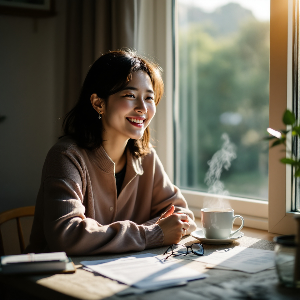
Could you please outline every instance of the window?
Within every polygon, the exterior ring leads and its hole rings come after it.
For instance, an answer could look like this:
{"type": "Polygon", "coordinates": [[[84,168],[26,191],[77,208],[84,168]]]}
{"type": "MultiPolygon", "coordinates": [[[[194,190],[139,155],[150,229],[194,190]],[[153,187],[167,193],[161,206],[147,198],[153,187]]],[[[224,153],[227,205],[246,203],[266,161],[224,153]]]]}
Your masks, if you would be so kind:
{"type": "Polygon", "coordinates": [[[266,135],[266,129],[269,124],[269,53],[270,29],[269,25],[270,13],[270,0],[249,1],[245,0],[232,0],[212,1],[200,0],[196,1],[178,0],[178,83],[179,87],[178,106],[178,125],[176,129],[176,183],[179,187],[216,194],[227,195],[268,201],[268,145],[260,139],[266,135]]]}
{"type": "MultiPolygon", "coordinates": [[[[174,98],[178,97],[179,76],[176,61],[178,61],[178,45],[172,43],[174,29],[178,23],[176,19],[179,0],[173,0],[173,14],[171,1],[157,1],[153,14],[158,21],[153,23],[152,35],[147,34],[146,45],[142,52],[152,55],[164,70],[163,74],[165,85],[165,95],[160,104],[155,118],[152,124],[152,133],[157,152],[170,178],[174,180],[174,157],[179,157],[173,142],[173,129],[178,120],[178,101],[173,102],[174,98]],[[173,46],[175,50],[175,56],[171,55],[173,46]],[[148,50],[153,46],[153,52],[148,50]]],[[[286,194],[291,194],[290,181],[286,185],[287,172],[285,166],[278,161],[282,156],[281,149],[273,148],[269,153],[269,182],[268,201],[262,200],[256,200],[239,197],[223,196],[229,203],[236,213],[245,216],[245,226],[268,230],[275,233],[288,234],[295,232],[295,223],[291,212],[290,201],[286,201],[291,197],[286,194]]],[[[292,64],[292,56],[287,54],[292,54],[291,22],[293,13],[293,0],[270,0],[270,61],[269,126],[273,128],[282,128],[281,117],[287,106],[287,101],[290,97],[292,91],[291,84],[291,72],[287,70],[292,64]]],[[[200,216],[199,212],[206,200],[217,201],[218,197],[214,194],[181,188],[182,192],[196,216],[200,216]]]]}
{"type": "Polygon", "coordinates": [[[269,99],[269,9],[270,1],[266,0],[249,2],[241,0],[225,1],[177,1],[178,18],[177,41],[178,61],[178,96],[175,158],[176,184],[182,189],[197,216],[202,206],[231,206],[236,212],[244,215],[246,226],[267,229],[268,171],[268,145],[261,141],[268,127],[269,99]]]}

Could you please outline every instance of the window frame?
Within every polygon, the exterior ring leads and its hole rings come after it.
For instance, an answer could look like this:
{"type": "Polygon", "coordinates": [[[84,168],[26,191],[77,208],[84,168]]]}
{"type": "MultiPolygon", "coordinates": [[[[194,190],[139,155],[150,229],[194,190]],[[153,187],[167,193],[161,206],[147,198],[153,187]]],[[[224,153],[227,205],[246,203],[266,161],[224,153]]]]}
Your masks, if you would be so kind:
{"type": "MultiPolygon", "coordinates": [[[[285,109],[292,109],[292,69],[293,59],[292,55],[293,47],[293,0],[284,1],[284,0],[277,1],[271,0],[270,38],[270,104],[269,123],[271,128],[285,128],[282,119],[282,115],[285,109]]],[[[296,223],[293,216],[298,213],[291,212],[291,199],[292,195],[291,182],[291,168],[280,163],[279,161],[282,156],[283,147],[279,148],[270,149],[269,156],[269,232],[281,234],[296,234],[296,223]]]]}
{"type": "MultiPolygon", "coordinates": [[[[177,0],[157,1],[157,11],[165,13],[165,17],[156,24],[161,29],[157,32],[158,36],[153,39],[160,44],[155,52],[159,63],[164,70],[163,77],[165,84],[165,95],[158,107],[157,114],[151,127],[156,141],[156,150],[171,180],[173,181],[176,156],[174,142],[174,124],[178,119],[178,109],[176,104],[178,99],[178,78],[176,66],[178,55],[176,39],[173,44],[173,33],[177,31],[177,4],[177,0]],[[161,30],[164,26],[165,31],[161,30]]],[[[291,194],[290,181],[290,177],[285,174],[291,174],[289,168],[279,162],[282,157],[282,149],[276,147],[269,150],[269,202],[265,201],[233,197],[224,197],[234,210],[236,214],[242,214],[245,220],[245,227],[256,228],[279,234],[294,234],[296,230],[296,225],[293,219],[294,213],[291,212],[290,198],[291,194]]],[[[287,21],[292,19],[291,10],[294,0],[270,0],[271,5],[270,16],[270,109],[270,128],[284,128],[281,120],[283,112],[288,106],[287,101],[291,95],[291,56],[292,52],[291,41],[288,37],[288,28],[291,32],[291,27],[287,21]]],[[[194,212],[196,217],[200,217],[200,211],[205,201],[219,199],[218,195],[214,195],[206,193],[182,189],[182,193],[186,199],[190,208],[194,212]]]]}

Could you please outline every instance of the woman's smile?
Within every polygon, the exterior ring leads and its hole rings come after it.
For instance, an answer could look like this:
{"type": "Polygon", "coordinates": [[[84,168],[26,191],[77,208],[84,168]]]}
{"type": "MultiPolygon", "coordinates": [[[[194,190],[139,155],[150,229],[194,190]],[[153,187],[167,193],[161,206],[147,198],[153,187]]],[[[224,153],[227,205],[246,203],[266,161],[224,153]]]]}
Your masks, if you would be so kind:
{"type": "Polygon", "coordinates": [[[134,126],[139,127],[139,128],[143,127],[144,123],[146,120],[146,118],[142,117],[127,117],[126,119],[134,126]]]}

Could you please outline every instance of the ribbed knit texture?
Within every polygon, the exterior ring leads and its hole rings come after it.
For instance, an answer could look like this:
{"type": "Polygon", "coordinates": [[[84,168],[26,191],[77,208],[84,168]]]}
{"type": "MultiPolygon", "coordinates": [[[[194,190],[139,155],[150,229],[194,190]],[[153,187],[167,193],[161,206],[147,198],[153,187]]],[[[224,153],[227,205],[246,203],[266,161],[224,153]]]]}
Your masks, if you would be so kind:
{"type": "Polygon", "coordinates": [[[78,147],[75,142],[68,138],[62,138],[48,153],[43,169],[40,189],[37,198],[35,216],[29,244],[25,252],[65,251],[69,255],[92,255],[102,253],[114,253],[132,251],[139,251],[149,248],[161,246],[164,240],[163,233],[159,225],[155,224],[160,216],[170,205],[174,204],[177,212],[187,213],[193,220],[193,214],[188,208],[185,200],[177,187],[170,182],[154,149],[142,159],[134,159],[127,150],[126,172],[120,195],[117,197],[116,185],[114,173],[115,167],[113,162],[102,147],[93,152],[78,147]]]}

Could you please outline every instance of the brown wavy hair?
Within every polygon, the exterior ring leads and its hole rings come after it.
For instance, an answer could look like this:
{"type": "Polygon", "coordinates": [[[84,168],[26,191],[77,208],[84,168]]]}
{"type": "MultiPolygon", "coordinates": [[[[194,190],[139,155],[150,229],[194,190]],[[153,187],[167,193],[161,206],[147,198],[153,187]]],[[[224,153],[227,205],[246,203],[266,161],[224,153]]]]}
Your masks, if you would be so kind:
{"type": "MultiPolygon", "coordinates": [[[[108,101],[108,97],[122,90],[129,82],[132,78],[132,74],[140,70],[146,72],[149,76],[153,86],[155,98],[155,105],[157,106],[163,94],[164,86],[161,75],[161,69],[158,65],[151,61],[138,55],[133,51],[128,48],[123,50],[111,51],[99,57],[90,68],[84,81],[78,101],[74,108],[67,113],[64,119],[63,126],[64,135],[71,136],[80,147],[92,150],[99,148],[103,143],[102,132],[103,128],[102,123],[98,118],[98,115],[91,105],[90,98],[92,94],[96,94],[106,102],[108,101]]],[[[129,139],[127,146],[134,157],[141,157],[149,153],[150,130],[148,126],[144,132],[143,136],[139,140],[129,139]]]]}

